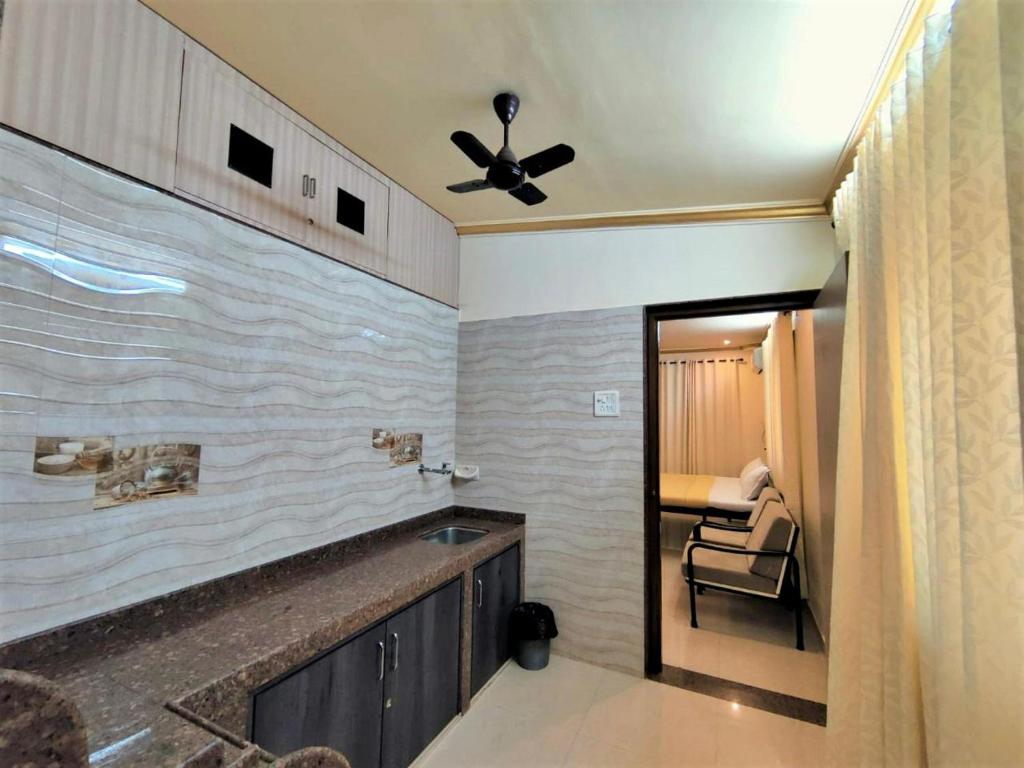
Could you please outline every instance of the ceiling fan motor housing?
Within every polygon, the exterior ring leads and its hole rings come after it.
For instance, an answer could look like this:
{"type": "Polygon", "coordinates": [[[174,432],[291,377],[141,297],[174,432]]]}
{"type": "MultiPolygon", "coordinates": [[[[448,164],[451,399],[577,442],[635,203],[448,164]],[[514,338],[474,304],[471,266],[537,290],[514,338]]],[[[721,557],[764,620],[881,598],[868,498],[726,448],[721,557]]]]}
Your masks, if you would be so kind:
{"type": "Polygon", "coordinates": [[[525,174],[511,150],[506,146],[499,151],[496,161],[489,166],[486,176],[487,180],[496,188],[502,190],[509,190],[518,186],[525,179],[525,174]]]}

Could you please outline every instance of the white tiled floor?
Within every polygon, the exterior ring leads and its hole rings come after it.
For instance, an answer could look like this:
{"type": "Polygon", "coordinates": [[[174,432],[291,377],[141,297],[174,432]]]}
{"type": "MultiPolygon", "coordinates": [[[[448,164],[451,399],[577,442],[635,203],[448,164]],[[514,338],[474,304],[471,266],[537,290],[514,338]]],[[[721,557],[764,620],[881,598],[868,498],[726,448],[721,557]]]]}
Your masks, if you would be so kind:
{"type": "Polygon", "coordinates": [[[790,768],[818,766],[823,764],[824,728],[553,655],[548,669],[530,673],[511,663],[474,701],[470,711],[417,763],[416,768],[500,768],[518,766],[537,768],[600,768],[606,766],[649,768],[696,766],[786,766],[790,768]]]}
{"type": "Polygon", "coordinates": [[[710,590],[697,597],[698,630],[689,626],[689,594],[680,569],[681,551],[662,549],[662,663],[823,703],[827,692],[827,660],[819,634],[808,611],[804,611],[805,651],[796,651],[792,613],[771,602],[710,590]]]}

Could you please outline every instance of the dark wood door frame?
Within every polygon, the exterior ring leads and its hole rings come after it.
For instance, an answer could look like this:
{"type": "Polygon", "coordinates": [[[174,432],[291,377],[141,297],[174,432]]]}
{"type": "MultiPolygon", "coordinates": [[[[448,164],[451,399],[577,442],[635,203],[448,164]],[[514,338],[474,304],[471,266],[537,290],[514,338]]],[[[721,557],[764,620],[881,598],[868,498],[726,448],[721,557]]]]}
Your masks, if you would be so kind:
{"type": "Polygon", "coordinates": [[[660,557],[660,462],[658,432],[658,321],[774,311],[790,311],[811,308],[818,294],[818,289],[773,294],[644,306],[644,428],[645,476],[644,480],[645,538],[644,571],[645,587],[645,666],[647,674],[659,674],[662,668],[661,562],[660,557]]]}

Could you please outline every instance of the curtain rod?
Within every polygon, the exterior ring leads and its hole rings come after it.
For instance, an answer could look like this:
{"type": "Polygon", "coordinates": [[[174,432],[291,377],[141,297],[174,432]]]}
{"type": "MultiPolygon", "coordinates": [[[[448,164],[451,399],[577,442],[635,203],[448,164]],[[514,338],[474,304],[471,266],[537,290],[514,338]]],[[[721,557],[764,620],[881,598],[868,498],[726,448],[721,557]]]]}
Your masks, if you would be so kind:
{"type": "Polygon", "coordinates": [[[659,350],[659,354],[676,354],[689,353],[712,352],[725,352],[727,348],[729,352],[755,349],[761,345],[761,343],[756,343],[739,346],[732,346],[725,348],[721,347],[707,348],[691,348],[665,349],[659,350]]]}

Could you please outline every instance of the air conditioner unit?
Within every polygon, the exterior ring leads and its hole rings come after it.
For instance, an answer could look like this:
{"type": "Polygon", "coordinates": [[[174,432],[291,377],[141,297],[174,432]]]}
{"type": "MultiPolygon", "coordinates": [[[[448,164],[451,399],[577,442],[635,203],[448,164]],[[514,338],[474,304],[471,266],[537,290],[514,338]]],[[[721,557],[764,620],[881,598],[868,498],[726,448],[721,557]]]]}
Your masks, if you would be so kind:
{"type": "Polygon", "coordinates": [[[759,346],[753,350],[752,359],[752,364],[755,372],[759,374],[763,371],[763,347],[759,346]]]}

